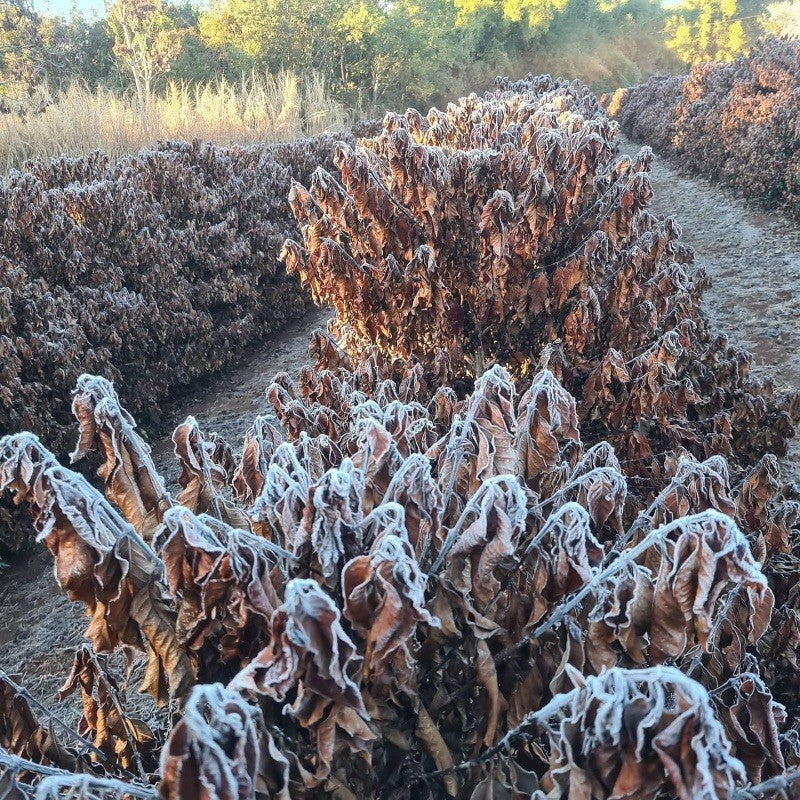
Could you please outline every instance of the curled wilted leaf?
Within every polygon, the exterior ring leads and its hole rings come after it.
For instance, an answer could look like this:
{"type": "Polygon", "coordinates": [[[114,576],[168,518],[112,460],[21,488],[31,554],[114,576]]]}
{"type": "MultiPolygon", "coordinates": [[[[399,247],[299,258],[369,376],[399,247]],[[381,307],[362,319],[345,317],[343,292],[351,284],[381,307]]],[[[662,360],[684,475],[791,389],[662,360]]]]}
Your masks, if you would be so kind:
{"type": "Polygon", "coordinates": [[[262,492],[248,512],[253,522],[254,530],[263,537],[275,540],[280,545],[293,550],[311,484],[313,479],[305,465],[301,463],[293,446],[289,443],[283,443],[277,448],[264,477],[262,492]]]}
{"type": "Polygon", "coordinates": [[[441,535],[442,495],[431,473],[430,461],[419,453],[415,453],[407,457],[391,479],[383,498],[383,502],[395,502],[404,509],[404,524],[411,544],[419,555],[426,547],[434,547],[438,550],[441,545],[441,535]]]}
{"type": "Polygon", "coordinates": [[[785,765],[779,742],[779,731],[786,718],[785,708],[774,701],[769,690],[759,676],[751,673],[742,673],[729,680],[713,693],[712,700],[717,713],[732,744],[733,753],[743,762],[749,780],[753,783],[759,783],[763,778],[784,772],[785,765]]]}
{"type": "MultiPolygon", "coordinates": [[[[279,592],[283,575],[277,565],[292,556],[270,542],[245,531],[237,530],[214,518],[204,515],[197,516],[184,507],[175,507],[166,512],[162,529],[156,537],[155,546],[164,563],[167,583],[176,601],[178,612],[176,631],[182,647],[199,652],[210,637],[215,656],[238,667],[254,656],[265,644],[265,628],[275,609],[280,605],[279,592]]],[[[213,656],[210,667],[215,668],[213,656]]]]}
{"type": "Polygon", "coordinates": [[[557,462],[562,444],[568,440],[580,442],[575,402],[547,369],[535,375],[532,385],[519,402],[515,447],[517,452],[517,472],[530,485],[535,485],[539,475],[557,462]]]}
{"type": "Polygon", "coordinates": [[[591,618],[587,640],[587,654],[596,671],[616,665],[621,651],[637,666],[645,666],[647,662],[646,652],[650,642],[649,635],[655,590],[652,573],[641,565],[629,564],[615,579],[605,592],[601,592],[591,618]]]}
{"type": "Polygon", "coordinates": [[[507,372],[499,367],[494,367],[481,377],[467,403],[462,416],[456,417],[445,435],[428,450],[426,457],[436,460],[439,485],[446,497],[451,500],[454,488],[456,498],[472,494],[480,488],[482,482],[499,475],[513,475],[517,458],[513,444],[516,421],[514,417],[515,390],[507,372]]]}
{"type": "Polygon", "coordinates": [[[0,491],[14,491],[14,502],[18,504],[25,502],[29,507],[35,520],[45,512],[45,507],[48,502],[47,485],[43,477],[49,468],[58,466],[58,462],[54,455],[44,446],[34,434],[24,432],[0,439],[0,491]]]}
{"type": "Polygon", "coordinates": [[[264,484],[264,476],[267,470],[271,456],[281,441],[281,435],[269,422],[264,416],[258,416],[246,433],[241,458],[233,478],[232,484],[238,500],[245,505],[251,505],[262,491],[264,484]]]}
{"type": "Polygon", "coordinates": [[[140,762],[141,756],[153,748],[154,733],[144,721],[124,713],[124,698],[116,681],[107,669],[105,658],[94,654],[88,646],[84,645],[76,651],[71,671],[58,693],[60,701],[80,687],[82,715],[77,731],[83,735],[89,734],[94,745],[111,759],[128,769],[140,762]]]}
{"type": "Polygon", "coordinates": [[[240,510],[223,496],[222,491],[227,484],[228,476],[226,469],[215,460],[216,445],[214,441],[204,436],[196,420],[191,416],[175,429],[172,437],[175,448],[175,454],[181,466],[181,472],[178,478],[182,491],[176,500],[179,504],[188,508],[195,513],[207,513],[235,527],[246,529],[250,526],[247,518],[240,510]]]}
{"type": "Polygon", "coordinates": [[[294,545],[294,556],[303,561],[312,561],[317,564],[326,584],[331,587],[338,583],[340,571],[344,563],[359,552],[362,542],[362,499],[364,488],[364,476],[347,458],[338,469],[332,469],[325,473],[317,484],[309,490],[309,498],[294,545]]]}
{"type": "Polygon", "coordinates": [[[371,741],[375,738],[359,687],[360,658],[352,641],[341,626],[340,613],[331,599],[312,580],[294,579],[286,585],[284,604],[272,615],[270,641],[266,648],[230,682],[229,688],[264,696],[281,703],[291,694],[296,699],[283,710],[315,736],[317,750],[313,774],[303,775],[307,785],[314,786],[328,776],[334,753],[344,747],[351,752],[369,755],[371,741]]]}
{"type": "Polygon", "coordinates": [[[362,672],[365,680],[374,674],[380,681],[395,682],[398,687],[412,690],[413,672],[409,644],[418,623],[438,624],[425,607],[425,593],[426,577],[419,569],[413,549],[407,539],[393,534],[387,534],[376,540],[369,555],[358,556],[347,563],[342,573],[343,613],[366,643],[362,672]]]}
{"type": "Polygon", "coordinates": [[[517,545],[525,530],[527,515],[526,494],[515,477],[499,476],[486,481],[467,503],[455,528],[449,533],[442,552],[446,554],[447,564],[446,572],[453,586],[472,597],[481,608],[493,601],[501,586],[501,578],[512,570],[517,562],[517,545]],[[448,551],[447,544],[452,543],[448,551]]]}
{"type": "Polygon", "coordinates": [[[163,514],[173,503],[152,461],[149,447],[136,432],[134,418],[121,406],[113,384],[101,377],[84,374],[79,377],[73,396],[72,410],[80,425],[79,441],[71,456],[72,463],[82,458],[91,450],[98,450],[105,459],[97,474],[105,484],[107,496],[121,511],[126,519],[148,542],[163,518],[163,514]]]}
{"type": "Polygon", "coordinates": [[[758,563],[753,560],[748,541],[731,518],[710,510],[681,520],[660,547],[661,561],[658,571],[653,601],[653,615],[650,629],[652,654],[662,657],[676,657],[685,651],[688,637],[696,637],[701,647],[706,647],[716,607],[725,592],[740,591],[749,608],[747,638],[754,642],[762,636],[770,620],[774,599],[758,563]]]}
{"type": "Polygon", "coordinates": [[[353,462],[354,467],[362,472],[364,487],[362,494],[361,511],[367,515],[381,500],[385,495],[394,475],[398,470],[403,461],[403,457],[400,453],[394,440],[388,430],[373,417],[356,420],[354,434],[354,443],[357,449],[353,462]]]}
{"type": "Polygon", "coordinates": [[[526,721],[542,727],[547,733],[552,750],[550,772],[556,797],[601,800],[619,797],[656,798],[665,792],[675,794],[681,800],[695,800],[700,797],[712,800],[727,800],[745,777],[742,763],[731,754],[731,747],[704,688],[674,668],[658,667],[644,670],[611,669],[597,677],[572,674],[576,687],[568,693],[558,695],[542,709],[532,713],[526,721]]]}
{"type": "Polygon", "coordinates": [[[165,800],[187,800],[192,797],[206,797],[210,800],[247,800],[266,790],[266,797],[288,800],[288,761],[272,746],[267,754],[259,729],[260,713],[243,700],[240,695],[217,684],[194,687],[187,700],[183,716],[174,727],[161,755],[161,781],[158,794],[165,800]],[[266,759],[271,760],[276,768],[273,772],[279,775],[279,785],[272,790],[264,784],[261,774],[266,759]]]}
{"type": "MultiPolygon", "coordinates": [[[[89,767],[58,738],[52,726],[48,727],[40,723],[33,711],[24,693],[19,691],[18,676],[7,676],[4,672],[0,677],[0,754],[7,752],[21,757],[38,764],[53,764],[72,771],[82,771],[89,767]]],[[[14,794],[10,794],[11,800],[15,800],[14,794]]]]}
{"type": "Polygon", "coordinates": [[[546,612],[570,593],[579,590],[591,581],[602,558],[603,550],[592,532],[589,515],[583,507],[573,502],[567,502],[541,523],[533,538],[518,549],[517,557],[519,565],[514,571],[511,586],[494,612],[506,628],[520,635],[542,619],[546,612]]]}
{"type": "MultiPolygon", "coordinates": [[[[31,441],[24,436],[3,441],[0,451],[5,459],[0,467],[4,486],[16,484],[18,495],[32,498],[31,508],[40,541],[53,553],[55,577],[71,599],[84,602],[91,621],[86,634],[97,651],[108,651],[122,643],[148,653],[148,663],[142,687],[162,703],[170,696],[181,697],[194,682],[194,671],[175,634],[175,614],[162,581],[164,566],[133,529],[83,477],[60,466],[51,466],[42,472],[40,464],[34,467],[31,461],[31,441]]],[[[52,455],[44,454],[45,464],[54,462],[52,455]]]]}

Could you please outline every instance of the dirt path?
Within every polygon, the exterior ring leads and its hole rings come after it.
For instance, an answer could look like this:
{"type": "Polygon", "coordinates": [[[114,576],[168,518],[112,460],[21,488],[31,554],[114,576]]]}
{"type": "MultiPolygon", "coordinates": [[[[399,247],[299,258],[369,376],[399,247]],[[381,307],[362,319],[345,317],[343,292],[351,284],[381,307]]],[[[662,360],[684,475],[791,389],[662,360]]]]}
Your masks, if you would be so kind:
{"type": "MultiPolygon", "coordinates": [[[[800,387],[800,326],[796,317],[800,311],[800,231],[779,217],[759,212],[706,181],[682,177],[672,165],[658,157],[652,175],[656,213],[675,215],[683,227],[685,240],[696,249],[697,257],[712,277],[713,287],[706,295],[706,310],[715,325],[727,332],[733,341],[754,352],[756,371],[774,376],[780,388],[800,387]]],[[[0,668],[23,673],[23,681],[30,691],[72,721],[76,717],[75,702],[60,708],[55,696],[86,624],[78,604],[67,601],[52,578],[52,559],[42,550],[4,573],[0,594],[0,668]]],[[[192,413],[206,432],[217,431],[237,449],[255,414],[269,411],[263,391],[276,371],[296,372],[305,361],[309,332],[323,324],[329,313],[316,311],[246,357],[239,367],[210,381],[206,388],[180,400],[166,414],[175,425],[192,413]]],[[[160,472],[174,481],[176,471],[168,435],[153,444],[154,459],[160,472]]],[[[784,465],[785,475],[800,478],[800,443],[796,443],[784,465]]],[[[639,148],[625,141],[622,149],[632,153],[639,148]]]]}
{"type": "MultiPolygon", "coordinates": [[[[244,434],[257,414],[273,415],[264,392],[276,373],[284,371],[294,375],[308,360],[308,344],[311,331],[324,326],[331,315],[329,311],[314,310],[302,319],[294,322],[251,354],[235,370],[210,380],[205,389],[183,398],[166,411],[172,422],[168,427],[172,429],[190,414],[196,417],[204,432],[217,432],[235,449],[239,453],[244,434]]],[[[166,435],[152,445],[154,463],[161,474],[173,480],[177,477],[171,435],[166,435]]]]}
{"type": "MultiPolygon", "coordinates": [[[[662,157],[656,156],[651,176],[654,193],[653,211],[658,215],[674,215],[682,226],[684,240],[695,249],[697,261],[704,266],[713,283],[704,298],[705,310],[714,325],[728,335],[732,342],[750,351],[754,357],[753,366],[755,375],[772,375],[778,389],[800,389],[800,229],[778,214],[768,213],[736,197],[728,190],[703,179],[681,175],[677,165],[662,157]]],[[[790,451],[783,463],[784,476],[800,481],[800,439],[790,442],[790,451]]],[[[640,146],[623,138],[622,150],[635,155],[640,146]]]]}

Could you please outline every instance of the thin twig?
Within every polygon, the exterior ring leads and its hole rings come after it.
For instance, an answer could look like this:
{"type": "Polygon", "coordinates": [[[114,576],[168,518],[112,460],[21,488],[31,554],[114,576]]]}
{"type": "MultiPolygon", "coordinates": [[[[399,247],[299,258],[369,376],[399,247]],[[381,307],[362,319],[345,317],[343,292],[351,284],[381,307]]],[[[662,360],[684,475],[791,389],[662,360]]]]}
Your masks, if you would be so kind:
{"type": "Polygon", "coordinates": [[[146,782],[147,775],[143,767],[140,754],[137,747],[135,732],[120,702],[117,690],[109,681],[94,652],[88,645],[84,644],[83,647],[96,671],[98,678],[103,682],[122,723],[126,736],[127,742],[134,759],[141,779],[146,782]]]}
{"type": "Polygon", "coordinates": [[[475,758],[458,764],[419,776],[419,780],[427,780],[442,777],[452,773],[464,771],[479,767],[510,751],[512,745],[517,739],[532,738],[532,734],[526,729],[531,726],[526,718],[518,727],[511,730],[495,745],[482,753],[475,758]]]}
{"type": "Polygon", "coordinates": [[[153,789],[136,784],[129,784],[114,778],[101,778],[86,774],[75,774],[62,769],[37,763],[9,753],[0,747],[0,766],[15,773],[26,772],[46,776],[45,780],[51,779],[61,785],[81,786],[80,784],[94,784],[98,788],[114,792],[121,796],[129,796],[145,800],[155,800],[157,796],[153,789]]]}
{"type": "Polygon", "coordinates": [[[155,790],[128,784],[113,778],[98,777],[88,774],[69,774],[65,776],[47,776],[38,785],[36,800],[48,800],[52,798],[75,798],[75,800],[102,800],[110,795],[121,800],[126,800],[130,797],[134,797],[140,800],[156,800],[157,794],[155,790]],[[62,791],[66,786],[76,790],[64,796],[62,791]]]}
{"type": "Polygon", "coordinates": [[[645,528],[647,524],[652,524],[652,516],[664,501],[667,495],[676,488],[680,487],[686,489],[683,480],[683,476],[675,475],[670,482],[657,496],[645,510],[640,512],[628,531],[615,543],[603,560],[603,564],[606,565],[610,563],[632,539],[636,533],[645,528]]]}
{"type": "Polygon", "coordinates": [[[437,573],[447,555],[454,545],[470,513],[476,512],[479,504],[483,499],[486,487],[503,482],[507,484],[512,481],[516,482],[515,475],[498,475],[484,481],[479,489],[474,493],[465,506],[456,524],[449,532],[431,568],[430,573],[437,573]]]}
{"type": "MultiPolygon", "coordinates": [[[[494,605],[502,595],[509,585],[514,576],[526,561],[535,546],[539,544],[561,518],[561,512],[571,505],[576,505],[578,504],[567,503],[556,512],[549,516],[540,530],[527,545],[522,557],[518,561],[516,565],[505,577],[500,587],[490,601],[482,610],[480,614],[485,615],[494,605]]],[[[578,507],[583,510],[582,506],[578,507]]]]}
{"type": "Polygon", "coordinates": [[[602,475],[612,471],[620,475],[619,471],[613,467],[605,466],[595,467],[570,481],[546,499],[537,504],[530,507],[529,511],[536,511],[541,509],[555,501],[572,488],[580,487],[587,478],[592,477],[596,474],[602,475]]]}
{"type": "Polygon", "coordinates": [[[776,792],[780,792],[784,793],[797,788],[791,785],[796,782],[800,782],[800,769],[795,769],[771,778],[758,784],[736,790],[731,796],[731,800],[752,800],[757,797],[776,792]]]}
{"type": "Polygon", "coordinates": [[[584,587],[554,609],[547,621],[523,636],[521,640],[501,651],[493,660],[496,666],[504,663],[512,658],[526,644],[532,640],[537,639],[560,624],[572,610],[578,606],[596,587],[621,570],[641,555],[654,544],[662,539],[671,531],[697,516],[706,516],[710,513],[717,513],[723,516],[720,512],[706,511],[699,515],[684,517],[662,526],[651,532],[636,546],[620,554],[612,563],[593,577],[584,587]]]}
{"type": "Polygon", "coordinates": [[[16,773],[25,771],[40,775],[69,776],[74,774],[59,768],[37,763],[9,753],[0,747],[0,767],[11,770],[16,773]]]}

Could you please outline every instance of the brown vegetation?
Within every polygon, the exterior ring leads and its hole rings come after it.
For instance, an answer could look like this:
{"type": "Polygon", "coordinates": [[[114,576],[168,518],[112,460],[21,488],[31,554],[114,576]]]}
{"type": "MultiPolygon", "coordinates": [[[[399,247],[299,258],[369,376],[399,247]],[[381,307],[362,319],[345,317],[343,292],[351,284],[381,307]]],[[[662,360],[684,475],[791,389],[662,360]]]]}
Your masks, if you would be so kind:
{"type": "Polygon", "coordinates": [[[85,709],[79,734],[48,725],[14,677],[0,675],[0,763],[10,796],[54,796],[78,785],[86,797],[193,798],[480,798],[609,800],[620,797],[737,800],[791,788],[800,776],[797,673],[800,494],[782,482],[774,455],[758,455],[791,435],[792,401],[747,378],[748,357],[710,333],[698,307],[703,284],[673,223],[648,214],[647,152],[634,163],[614,158],[613,128],[581,88],[542,79],[516,84],[428,115],[389,116],[383,133],[363,147],[337,150],[342,185],[320,170],[309,191],[293,189],[304,242],[287,247],[294,265],[321,299],[347,279],[351,292],[336,294],[338,342],[319,331],[311,343],[317,361],[294,378],[280,373],[266,391],[280,428],[259,417],[248,432],[241,456],[190,418],[174,431],[180,494],[169,493],[110,382],[82,376],[72,402],[80,427],[76,458],[98,451],[105,497],[84,478],[66,469],[28,432],[0,439],[0,486],[29,511],[64,591],[87,608],[89,643],[101,655],[120,645],[147,664],[142,688],[175,713],[147,731],[126,712],[114,677],[83,648],[63,691],[81,688],[85,709]],[[532,240],[520,220],[562,242],[559,264],[526,251],[532,240]],[[546,313],[522,307],[513,281],[526,280],[520,256],[539,282],[526,296],[549,306],[546,313]],[[469,319],[496,324],[492,337],[456,335],[449,326],[469,319]],[[150,732],[163,743],[158,773],[152,769],[150,732]],[[364,303],[375,321],[352,332],[364,303]],[[453,313],[440,323],[425,311],[441,304],[453,313]],[[594,249],[570,239],[583,224],[594,249]],[[499,309],[479,290],[483,282],[497,290],[499,309]],[[605,214],[594,212],[604,196],[613,197],[605,214]],[[625,306],[623,283],[637,300],[625,306]]]}
{"type": "Polygon", "coordinates": [[[744,196],[757,198],[800,219],[800,41],[771,39],[760,44],[747,56],[740,57],[731,62],[697,64],[686,77],[655,77],[643,84],[622,90],[608,98],[609,110],[628,135],[678,159],[681,165],[691,171],[726,183],[744,196]]]}

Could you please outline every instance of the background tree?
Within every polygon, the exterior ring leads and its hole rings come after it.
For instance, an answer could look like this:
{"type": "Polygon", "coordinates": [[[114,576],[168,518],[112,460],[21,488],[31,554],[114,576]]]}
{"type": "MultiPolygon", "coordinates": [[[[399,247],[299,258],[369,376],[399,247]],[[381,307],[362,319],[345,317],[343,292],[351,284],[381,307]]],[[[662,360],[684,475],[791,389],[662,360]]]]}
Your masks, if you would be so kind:
{"type": "Polygon", "coordinates": [[[569,0],[456,0],[456,6],[463,17],[468,17],[481,9],[492,8],[496,14],[501,15],[514,22],[525,21],[531,30],[543,30],[559,11],[563,11],[569,5],[569,0]]]}
{"type": "Polygon", "coordinates": [[[204,83],[226,75],[237,75],[252,69],[252,64],[237,62],[231,58],[228,50],[211,48],[200,35],[199,23],[203,12],[199,5],[188,0],[166,5],[164,10],[171,20],[173,25],[180,33],[180,49],[169,70],[169,80],[179,83],[192,84],[204,83]]]}
{"type": "Polygon", "coordinates": [[[124,85],[112,53],[113,39],[105,21],[101,19],[87,20],[75,6],[67,16],[37,14],[26,0],[0,1],[0,97],[4,98],[6,109],[23,112],[40,110],[58,97],[60,92],[77,82],[91,89],[101,86],[120,90],[124,85]]]}
{"type": "Polygon", "coordinates": [[[800,0],[773,3],[767,13],[764,0],[684,0],[663,8],[659,0],[212,0],[207,8],[201,0],[108,0],[107,19],[87,19],[75,9],[65,16],[35,14],[28,0],[0,0],[0,95],[36,109],[73,84],[117,90],[133,87],[143,113],[153,92],[163,90],[165,73],[177,84],[193,86],[221,78],[233,85],[255,72],[291,70],[301,78],[318,72],[337,101],[366,113],[376,108],[440,104],[490,83],[496,74],[523,75],[528,71],[556,73],[584,80],[599,92],[634,84],[654,73],[685,72],[687,64],[703,59],[728,59],[744,52],[761,32],[791,33],[800,13],[800,0]]]}
{"type": "Polygon", "coordinates": [[[347,44],[350,57],[355,56],[354,67],[347,70],[349,88],[363,90],[369,103],[374,106],[391,99],[401,104],[423,97],[436,98],[441,96],[443,84],[450,84],[451,66],[460,58],[471,59],[470,47],[458,26],[455,7],[449,0],[429,0],[425,4],[412,0],[398,0],[390,5],[372,1],[352,6],[338,23],[339,34],[347,44]]]}
{"type": "Polygon", "coordinates": [[[175,20],[166,12],[163,0],[113,0],[107,10],[108,25],[114,36],[113,52],[130,71],[141,110],[146,108],[157,78],[169,71],[171,65],[179,54],[183,33],[175,26],[175,20]]]}
{"type": "Polygon", "coordinates": [[[800,0],[785,0],[781,2],[772,3],[768,8],[768,15],[765,24],[767,31],[773,35],[784,36],[789,36],[793,38],[800,38],[800,0]]]}
{"type": "Polygon", "coordinates": [[[338,34],[338,22],[346,13],[351,0],[230,0],[214,3],[200,19],[200,32],[204,42],[221,50],[236,50],[249,59],[253,67],[276,72],[281,69],[291,69],[301,73],[315,68],[328,76],[335,76],[344,52],[344,46],[338,34]]]}
{"type": "Polygon", "coordinates": [[[49,58],[40,30],[41,21],[28,0],[0,0],[0,102],[7,108],[9,103],[25,95],[31,96],[45,80],[49,58]]]}
{"type": "Polygon", "coordinates": [[[105,20],[96,18],[89,19],[74,5],[68,16],[50,15],[42,18],[39,29],[43,44],[50,56],[50,68],[47,74],[48,85],[54,90],[64,90],[72,83],[79,82],[92,90],[100,86],[115,89],[124,89],[125,81],[113,54],[114,39],[105,20]]]}
{"type": "Polygon", "coordinates": [[[698,61],[719,61],[728,60],[747,51],[750,45],[762,33],[766,4],[763,0],[683,0],[677,12],[669,17],[666,27],[667,44],[685,63],[694,63],[698,61]]]}

